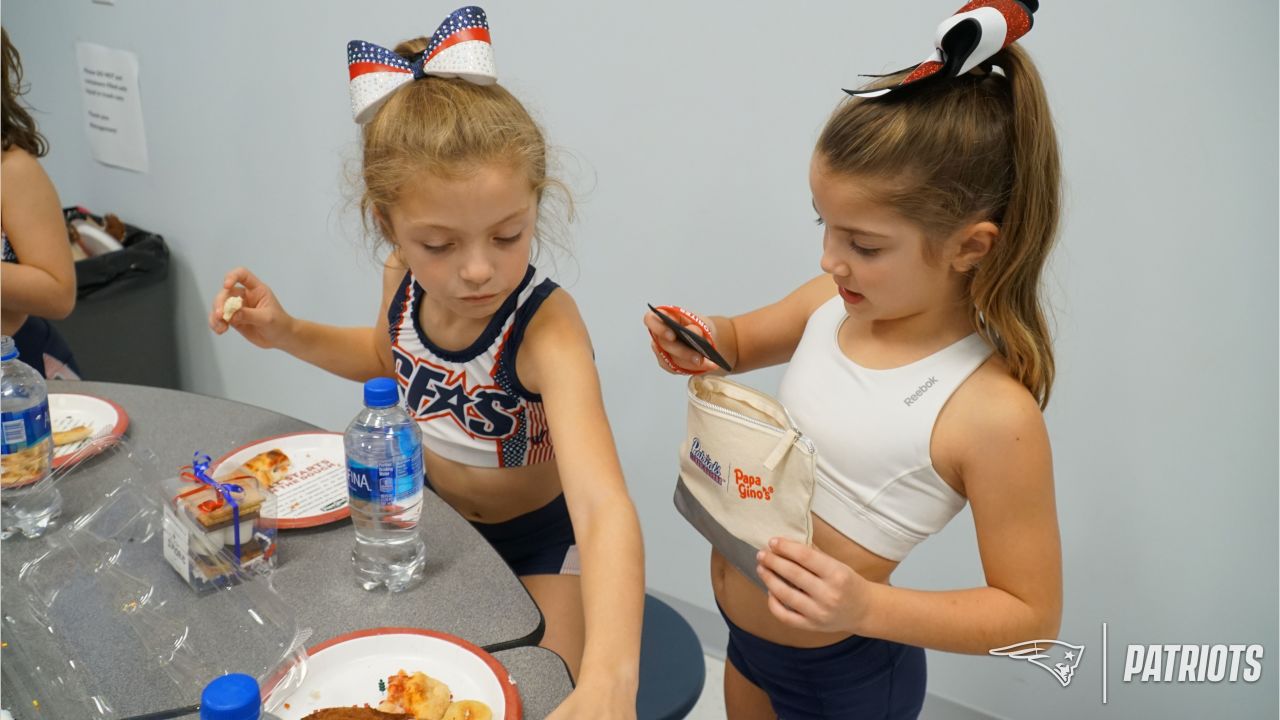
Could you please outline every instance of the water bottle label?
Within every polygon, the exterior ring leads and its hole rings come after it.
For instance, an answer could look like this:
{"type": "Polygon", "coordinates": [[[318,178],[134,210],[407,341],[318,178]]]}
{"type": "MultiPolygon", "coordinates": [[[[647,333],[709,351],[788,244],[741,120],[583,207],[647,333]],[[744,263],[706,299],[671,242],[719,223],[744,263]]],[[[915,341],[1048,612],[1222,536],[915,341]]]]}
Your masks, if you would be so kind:
{"type": "Polygon", "coordinates": [[[349,458],[347,462],[348,492],[353,499],[369,502],[377,502],[381,504],[393,504],[400,500],[411,497],[420,492],[423,480],[422,448],[416,448],[412,455],[399,458],[394,462],[382,463],[375,466],[365,465],[349,458]]]}
{"type": "Polygon", "coordinates": [[[18,452],[42,442],[51,437],[51,426],[47,402],[16,412],[5,412],[0,415],[2,421],[3,435],[2,453],[6,455],[18,452]]]}

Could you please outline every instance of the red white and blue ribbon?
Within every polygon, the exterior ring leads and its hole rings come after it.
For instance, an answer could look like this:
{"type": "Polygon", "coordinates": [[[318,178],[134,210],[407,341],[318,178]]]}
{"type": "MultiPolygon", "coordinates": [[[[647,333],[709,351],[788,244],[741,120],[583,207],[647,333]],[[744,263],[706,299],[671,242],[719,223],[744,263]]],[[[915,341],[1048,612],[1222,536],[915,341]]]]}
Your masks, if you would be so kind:
{"type": "Polygon", "coordinates": [[[935,37],[935,50],[931,56],[913,68],[908,76],[896,86],[869,90],[844,90],[850,95],[867,98],[881,97],[905,86],[929,79],[953,78],[968,72],[1026,34],[1033,26],[1033,14],[1038,8],[1038,0],[973,0],[940,24],[935,37]]]}
{"type": "Polygon", "coordinates": [[[355,121],[362,124],[370,120],[390,94],[406,83],[429,76],[450,78],[457,77],[479,85],[493,84],[497,79],[487,17],[484,10],[476,6],[467,6],[454,11],[441,24],[432,37],[426,50],[413,61],[406,60],[391,50],[372,43],[356,40],[348,43],[349,88],[355,121]]]}

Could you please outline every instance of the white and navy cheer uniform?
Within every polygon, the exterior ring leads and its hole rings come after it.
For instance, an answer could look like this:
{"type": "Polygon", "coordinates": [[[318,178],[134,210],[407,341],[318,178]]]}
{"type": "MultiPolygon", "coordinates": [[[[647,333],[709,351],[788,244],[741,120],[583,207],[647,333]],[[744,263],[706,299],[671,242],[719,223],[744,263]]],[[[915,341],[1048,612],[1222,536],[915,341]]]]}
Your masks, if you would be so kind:
{"type": "MultiPolygon", "coordinates": [[[[531,264],[517,288],[509,295],[474,342],[462,350],[446,350],[433,343],[420,324],[422,302],[427,293],[408,270],[388,307],[388,323],[396,377],[404,407],[422,429],[424,443],[434,454],[471,467],[511,468],[537,464],[554,459],[554,450],[540,394],[531,392],[520,383],[516,370],[517,355],[528,324],[557,285],[531,264]]],[[[518,575],[577,573],[577,551],[563,494],[547,506],[503,523],[472,523],[490,541],[518,575]]]]}

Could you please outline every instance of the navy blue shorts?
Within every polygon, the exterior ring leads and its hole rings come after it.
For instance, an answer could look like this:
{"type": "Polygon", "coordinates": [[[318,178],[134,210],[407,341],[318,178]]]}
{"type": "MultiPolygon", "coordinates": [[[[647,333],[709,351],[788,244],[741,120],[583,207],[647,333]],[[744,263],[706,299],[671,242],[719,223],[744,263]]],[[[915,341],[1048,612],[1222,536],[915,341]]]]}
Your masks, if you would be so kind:
{"type": "MultiPolygon", "coordinates": [[[[469,522],[494,548],[517,576],[556,574],[581,575],[576,539],[564,496],[560,494],[548,504],[538,509],[503,522],[495,523],[469,522]]],[[[431,489],[429,480],[424,483],[431,489]]]]}
{"type": "Polygon", "coordinates": [[[926,684],[926,662],[923,648],[855,635],[831,645],[815,648],[798,648],[777,644],[755,636],[736,626],[720,609],[730,632],[726,658],[746,679],[766,693],[779,720],[901,720],[917,718],[923,706],[926,684]]]}
{"type": "Polygon", "coordinates": [[[22,326],[14,333],[13,338],[22,361],[37,370],[42,377],[57,379],[80,380],[80,369],[66,341],[50,322],[41,317],[29,316],[22,326]]]}

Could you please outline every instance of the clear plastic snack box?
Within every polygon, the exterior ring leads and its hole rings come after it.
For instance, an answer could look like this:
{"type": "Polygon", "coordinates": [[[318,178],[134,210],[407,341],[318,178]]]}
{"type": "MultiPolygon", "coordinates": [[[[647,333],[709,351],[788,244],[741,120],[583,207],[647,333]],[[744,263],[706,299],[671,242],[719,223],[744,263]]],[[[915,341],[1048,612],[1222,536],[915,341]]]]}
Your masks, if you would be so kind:
{"type": "Polygon", "coordinates": [[[254,476],[240,467],[214,475],[209,456],[196,453],[191,465],[181,469],[177,476],[167,478],[162,482],[163,496],[167,499],[163,516],[164,555],[169,564],[196,590],[205,591],[218,586],[238,583],[242,574],[263,575],[274,569],[277,549],[276,497],[254,476]]]}
{"type": "MultiPolygon", "coordinates": [[[[165,556],[163,527],[168,500],[154,456],[121,440],[92,461],[99,470],[111,468],[112,478],[94,477],[91,491],[77,485],[76,493],[96,493],[92,508],[41,538],[26,541],[40,544],[14,554],[6,542],[0,579],[0,704],[16,718],[121,718],[197,704],[204,684],[227,672],[243,672],[254,676],[269,693],[265,705],[274,710],[306,676],[305,644],[311,629],[299,627],[292,609],[272,587],[269,576],[246,573],[228,556],[224,582],[198,593],[170,565],[165,556]]],[[[53,485],[64,485],[81,464],[74,461],[54,475],[53,485]]],[[[190,518],[171,514],[178,522],[190,524],[190,518]]]]}

